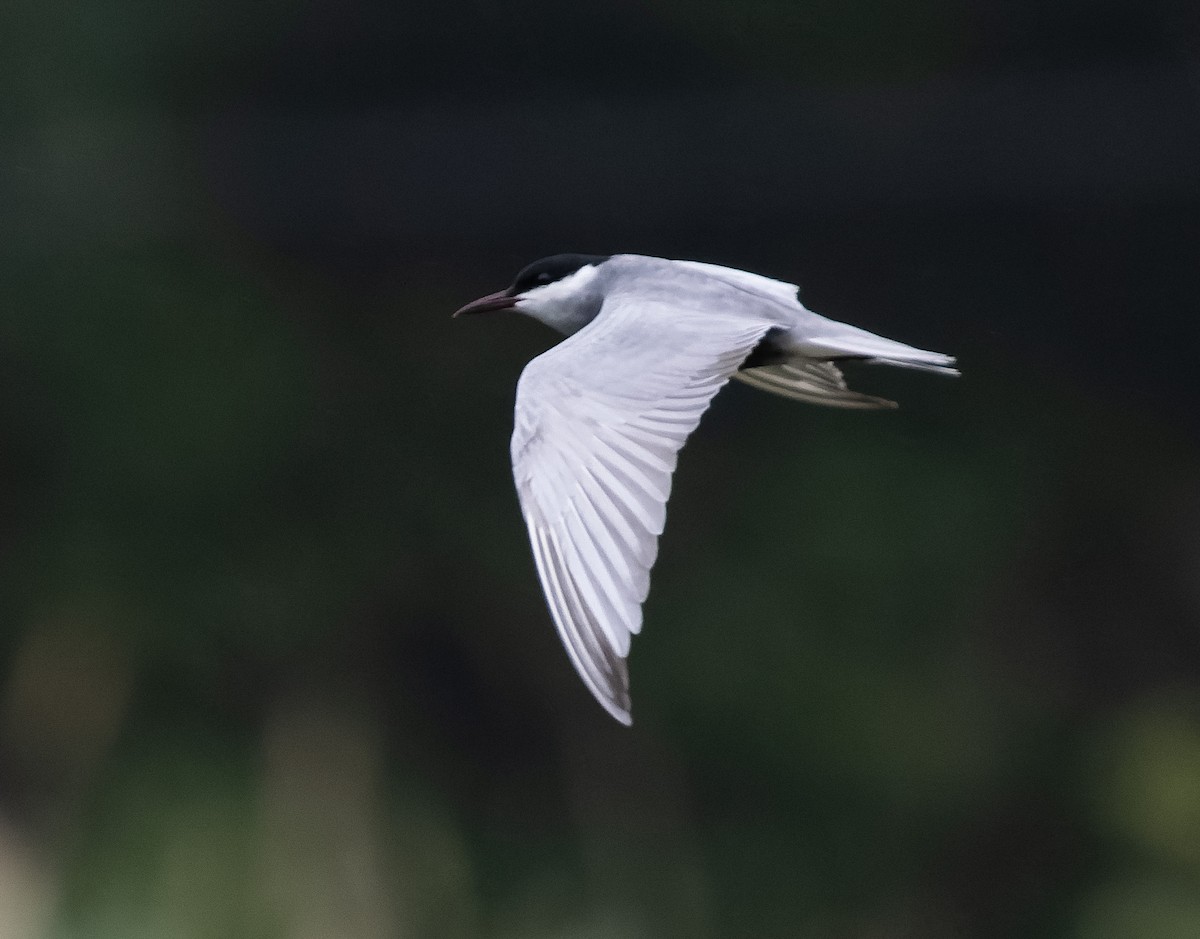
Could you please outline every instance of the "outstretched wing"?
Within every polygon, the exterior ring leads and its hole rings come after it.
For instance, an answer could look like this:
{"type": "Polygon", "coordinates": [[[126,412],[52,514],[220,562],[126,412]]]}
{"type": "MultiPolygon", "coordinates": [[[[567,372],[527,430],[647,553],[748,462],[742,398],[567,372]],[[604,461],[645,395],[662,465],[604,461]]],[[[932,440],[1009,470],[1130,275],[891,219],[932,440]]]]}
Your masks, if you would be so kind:
{"type": "Polygon", "coordinates": [[[554,623],[576,669],[596,698],[617,720],[631,724],[626,658],[632,634],[641,630],[641,606],[647,595],[678,452],[715,396],[774,323],[741,315],[707,314],[661,302],[610,296],[600,314],[588,326],[527,364],[518,384],[512,454],[515,480],[539,575],[554,623]]]}

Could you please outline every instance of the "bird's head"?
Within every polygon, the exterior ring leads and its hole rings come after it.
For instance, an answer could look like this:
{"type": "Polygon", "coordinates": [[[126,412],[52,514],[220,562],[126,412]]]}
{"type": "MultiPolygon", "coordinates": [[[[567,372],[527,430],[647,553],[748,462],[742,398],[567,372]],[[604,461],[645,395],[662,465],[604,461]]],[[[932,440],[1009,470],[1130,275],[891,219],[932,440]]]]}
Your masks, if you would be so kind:
{"type": "Polygon", "coordinates": [[[594,283],[598,267],[609,257],[600,255],[560,254],[536,261],[522,269],[507,288],[472,301],[455,312],[454,316],[512,309],[532,317],[568,335],[583,327],[596,316],[603,299],[594,283]]]}

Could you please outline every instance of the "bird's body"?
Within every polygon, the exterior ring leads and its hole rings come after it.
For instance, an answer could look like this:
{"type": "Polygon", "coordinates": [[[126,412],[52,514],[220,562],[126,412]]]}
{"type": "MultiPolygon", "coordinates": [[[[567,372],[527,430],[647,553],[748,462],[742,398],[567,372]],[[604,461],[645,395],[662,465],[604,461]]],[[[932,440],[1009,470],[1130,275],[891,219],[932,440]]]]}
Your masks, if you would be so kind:
{"type": "Polygon", "coordinates": [[[603,256],[559,255],[524,268],[510,288],[463,307],[460,314],[512,307],[564,333],[568,338],[528,363],[518,383],[511,453],[514,475],[538,570],[553,620],[577,671],[602,705],[621,722],[631,723],[626,663],[631,635],[638,632],[678,452],[719,389],[733,376],[764,390],[800,400],[851,408],[895,407],[891,402],[849,391],[835,362],[858,359],[955,374],[952,357],[911,347],[813,313],[800,304],[795,286],[743,271],[704,263],[628,255],[603,256]]]}

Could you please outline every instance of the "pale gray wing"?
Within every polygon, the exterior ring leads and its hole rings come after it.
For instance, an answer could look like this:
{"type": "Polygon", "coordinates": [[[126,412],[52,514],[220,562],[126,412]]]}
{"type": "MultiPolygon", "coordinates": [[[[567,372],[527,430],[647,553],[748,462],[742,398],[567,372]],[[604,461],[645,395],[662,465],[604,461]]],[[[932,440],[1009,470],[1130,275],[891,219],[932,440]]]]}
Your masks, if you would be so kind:
{"type": "Polygon", "coordinates": [[[784,282],[749,272],[708,263],[692,261],[674,261],[675,265],[713,277],[748,291],[770,297],[786,306],[802,309],[798,296],[799,289],[797,285],[784,282]]]}
{"type": "Polygon", "coordinates": [[[518,382],[512,452],[514,475],[540,578],[553,621],[577,671],[600,703],[620,722],[631,723],[626,663],[631,636],[641,628],[641,604],[646,598],[678,452],[715,395],[773,324],[740,316],[700,314],[660,302],[611,297],[593,323],[529,363],[518,382]]]}

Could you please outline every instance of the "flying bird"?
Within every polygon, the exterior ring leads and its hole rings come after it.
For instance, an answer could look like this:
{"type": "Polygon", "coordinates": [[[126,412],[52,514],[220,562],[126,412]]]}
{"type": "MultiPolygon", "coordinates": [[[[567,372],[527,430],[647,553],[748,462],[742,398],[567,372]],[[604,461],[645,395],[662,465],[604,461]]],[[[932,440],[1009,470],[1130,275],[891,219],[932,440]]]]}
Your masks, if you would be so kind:
{"type": "Polygon", "coordinates": [[[532,317],[568,337],[527,364],[517,385],[511,454],[516,487],[548,609],[572,663],[592,694],[619,722],[632,724],[626,659],[633,634],[639,633],[678,453],[718,391],[732,378],[768,392],[809,403],[859,409],[894,408],[894,402],[849,390],[837,362],[858,360],[957,375],[952,356],[916,348],[810,312],[798,301],[798,287],[752,273],[706,263],[643,256],[562,254],[536,261],[520,271],[509,287],[465,305],[454,316],[511,309],[532,317]]]}

